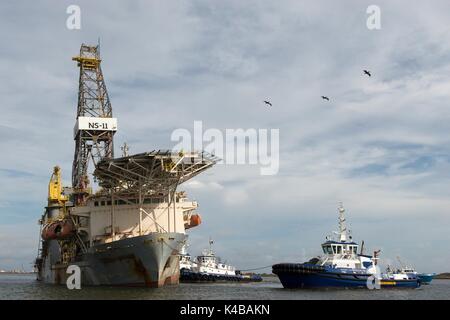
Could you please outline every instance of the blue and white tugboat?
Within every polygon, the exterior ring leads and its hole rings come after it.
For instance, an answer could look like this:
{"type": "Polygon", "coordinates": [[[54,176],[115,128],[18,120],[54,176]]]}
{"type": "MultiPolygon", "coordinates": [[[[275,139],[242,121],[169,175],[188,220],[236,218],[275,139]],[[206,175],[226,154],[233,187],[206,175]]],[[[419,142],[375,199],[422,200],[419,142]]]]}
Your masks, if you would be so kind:
{"type": "Polygon", "coordinates": [[[373,256],[358,253],[358,244],[353,241],[349,231],[346,226],[345,211],[341,204],[339,208],[339,231],[335,240],[328,237],[322,245],[323,255],[312,259],[308,262],[304,263],[283,263],[272,265],[272,272],[278,276],[282,284],[286,288],[309,288],[332,287],[365,288],[379,288],[392,287],[415,288],[420,287],[420,281],[418,277],[414,275],[410,275],[407,277],[401,277],[394,274],[381,274],[378,264],[379,251],[375,251],[373,256]]]}

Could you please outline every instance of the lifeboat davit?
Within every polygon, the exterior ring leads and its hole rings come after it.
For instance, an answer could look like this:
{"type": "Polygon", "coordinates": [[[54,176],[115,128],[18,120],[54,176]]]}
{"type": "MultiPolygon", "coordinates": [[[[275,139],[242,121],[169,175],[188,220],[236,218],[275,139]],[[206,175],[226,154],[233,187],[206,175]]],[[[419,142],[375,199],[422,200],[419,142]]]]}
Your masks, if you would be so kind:
{"type": "Polygon", "coordinates": [[[65,219],[46,224],[43,229],[41,235],[44,240],[52,240],[59,239],[57,240],[66,239],[72,237],[75,233],[75,227],[71,219],[65,219]]]}
{"type": "Polygon", "coordinates": [[[201,224],[201,216],[198,214],[192,214],[189,219],[185,224],[185,229],[189,229],[190,228],[195,227],[201,224]]]}

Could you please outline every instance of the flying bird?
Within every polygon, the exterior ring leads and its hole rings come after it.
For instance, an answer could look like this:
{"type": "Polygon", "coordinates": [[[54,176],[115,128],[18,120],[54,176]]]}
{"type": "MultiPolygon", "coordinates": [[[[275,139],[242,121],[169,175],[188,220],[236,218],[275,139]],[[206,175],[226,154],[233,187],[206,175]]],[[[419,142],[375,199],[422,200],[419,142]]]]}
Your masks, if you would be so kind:
{"type": "Polygon", "coordinates": [[[265,99],[264,103],[270,106],[272,106],[272,103],[270,101],[266,101],[265,99]]]}
{"type": "Polygon", "coordinates": [[[369,75],[367,76],[371,77],[371,75],[370,71],[366,70],[362,70],[364,71],[364,74],[369,75]]]}
{"type": "Polygon", "coordinates": [[[330,99],[329,98],[325,96],[321,96],[322,99],[325,100],[329,101],[330,99]]]}

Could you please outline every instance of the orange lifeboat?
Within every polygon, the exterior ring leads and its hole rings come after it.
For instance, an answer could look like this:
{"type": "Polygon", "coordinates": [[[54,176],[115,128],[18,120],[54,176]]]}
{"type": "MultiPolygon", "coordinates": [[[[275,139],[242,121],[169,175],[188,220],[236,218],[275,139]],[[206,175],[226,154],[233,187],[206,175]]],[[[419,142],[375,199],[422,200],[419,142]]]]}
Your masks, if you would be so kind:
{"type": "Polygon", "coordinates": [[[195,214],[191,215],[188,222],[186,223],[185,224],[185,229],[189,229],[190,228],[195,227],[201,224],[201,216],[198,214],[195,214]]]}
{"type": "Polygon", "coordinates": [[[69,238],[73,236],[75,232],[75,227],[73,223],[70,219],[65,219],[46,224],[43,229],[41,235],[44,240],[65,239],[69,238]]]}

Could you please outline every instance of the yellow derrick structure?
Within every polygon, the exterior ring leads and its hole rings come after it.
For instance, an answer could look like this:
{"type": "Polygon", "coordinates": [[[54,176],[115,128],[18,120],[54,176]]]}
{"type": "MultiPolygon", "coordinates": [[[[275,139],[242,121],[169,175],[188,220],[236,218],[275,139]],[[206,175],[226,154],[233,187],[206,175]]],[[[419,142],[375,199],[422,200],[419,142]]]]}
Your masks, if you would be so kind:
{"type": "Polygon", "coordinates": [[[72,58],[72,60],[78,62],[78,67],[82,67],[86,69],[95,70],[100,65],[101,61],[101,59],[93,57],[88,57],[76,56],[72,58]]]}

